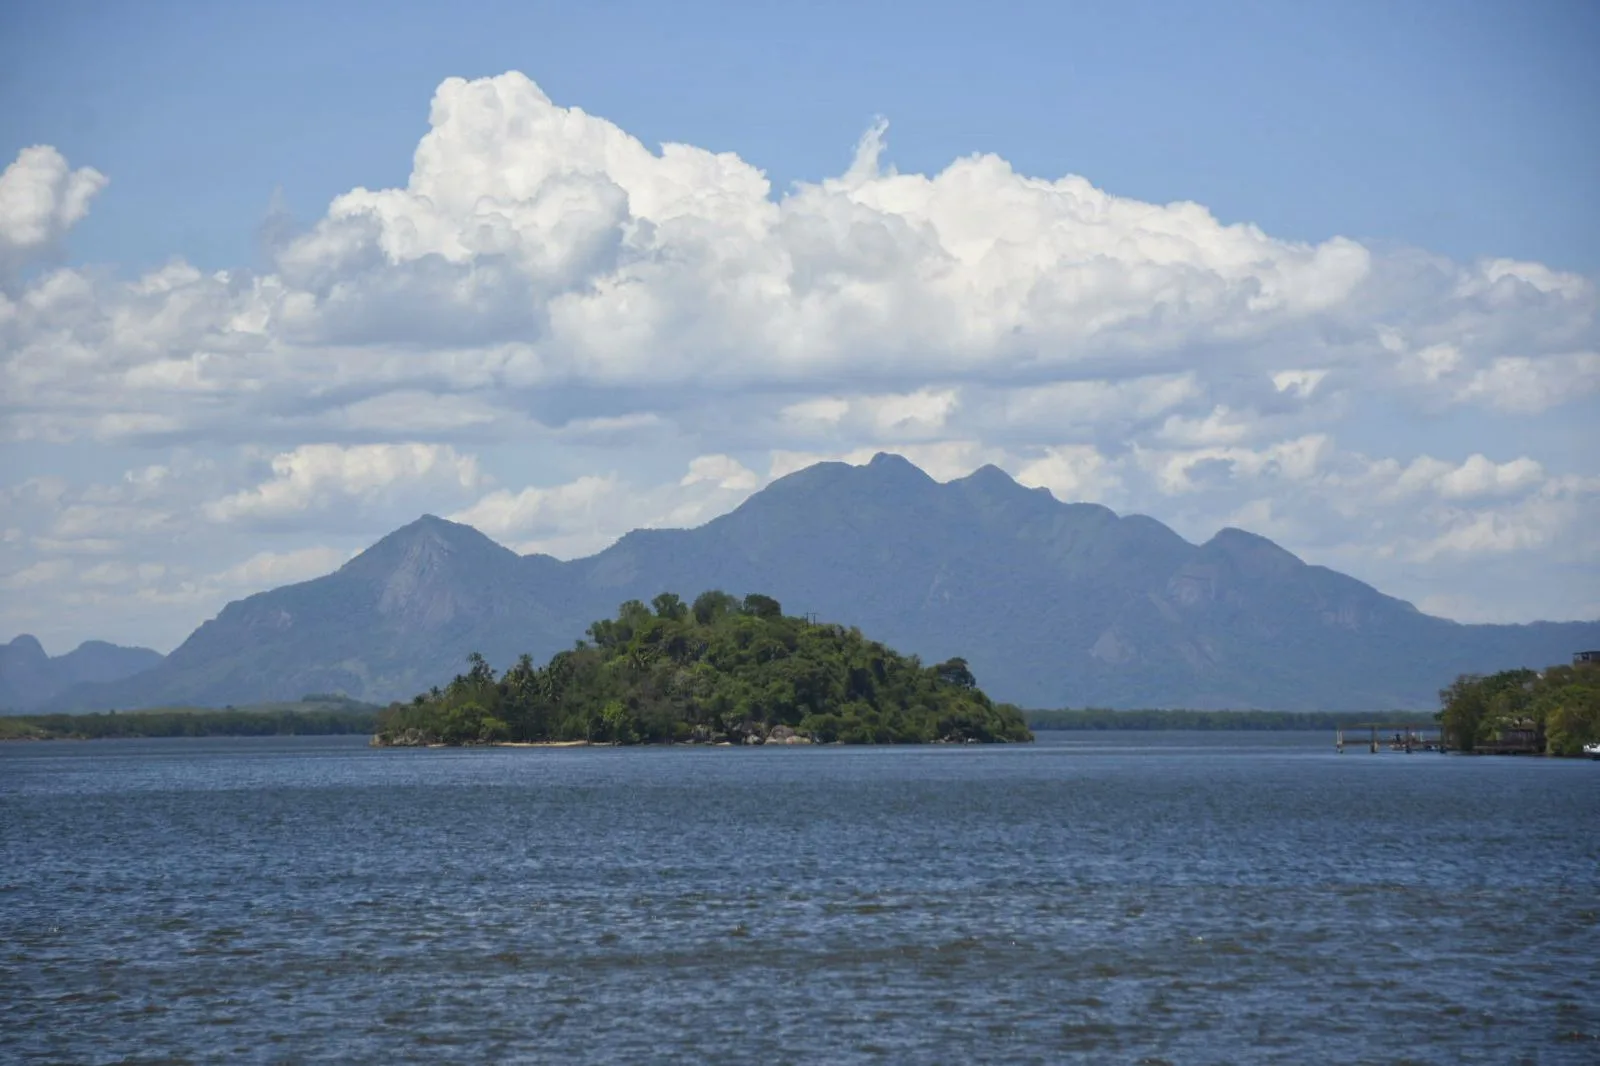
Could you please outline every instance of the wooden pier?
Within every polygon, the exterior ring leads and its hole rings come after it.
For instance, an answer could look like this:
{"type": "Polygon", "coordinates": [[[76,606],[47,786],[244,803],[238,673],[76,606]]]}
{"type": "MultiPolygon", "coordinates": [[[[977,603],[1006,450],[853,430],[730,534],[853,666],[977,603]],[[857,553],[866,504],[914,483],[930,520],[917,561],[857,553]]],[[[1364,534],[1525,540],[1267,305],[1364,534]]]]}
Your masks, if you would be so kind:
{"type": "Polygon", "coordinates": [[[1353,734],[1350,743],[1365,747],[1370,754],[1385,751],[1409,753],[1424,751],[1445,751],[1442,729],[1439,725],[1364,723],[1336,729],[1335,745],[1337,753],[1344,753],[1347,740],[1346,733],[1353,734]]]}

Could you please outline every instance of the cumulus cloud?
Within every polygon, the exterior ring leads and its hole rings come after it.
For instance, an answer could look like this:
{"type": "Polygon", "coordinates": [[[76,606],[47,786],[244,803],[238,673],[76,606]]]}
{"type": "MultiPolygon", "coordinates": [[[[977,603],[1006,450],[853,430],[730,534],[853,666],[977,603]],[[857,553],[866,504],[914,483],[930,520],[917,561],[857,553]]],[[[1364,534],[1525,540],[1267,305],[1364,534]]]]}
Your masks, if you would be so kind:
{"type": "MultiPolygon", "coordinates": [[[[178,259],[132,280],[78,267],[43,269],[107,179],[45,147],[25,149],[0,177],[0,445],[23,457],[57,447],[108,457],[140,452],[142,473],[69,488],[22,462],[0,551],[0,573],[31,572],[85,597],[144,588],[144,605],[195,603],[226,589],[326,565],[354,546],[329,532],[376,534],[423,509],[454,514],[522,549],[582,555],[635,526],[693,524],[728,509],[771,479],[823,458],[865,463],[878,450],[898,451],[943,480],[992,462],[1060,496],[1153,513],[1196,539],[1241,522],[1372,580],[1474,580],[1451,560],[1576,558],[1596,493],[1570,475],[1592,441],[1600,383],[1600,290],[1593,279],[1510,258],[1456,263],[1421,250],[1278,238],[1246,223],[1224,224],[1198,203],[1147,204],[1097,187],[1083,176],[1028,176],[995,155],[968,155],[931,174],[901,173],[889,164],[888,123],[871,126],[843,174],[780,192],[740,156],[679,144],[648,146],[608,120],[554,102],[529,78],[513,74],[441,84],[404,185],[344,193],[304,232],[277,232],[266,271],[202,271],[178,259]],[[232,528],[268,527],[295,540],[253,563],[216,547],[232,528]],[[1431,418],[1449,439],[1418,444],[1417,426],[1431,418]]],[[[1551,578],[1551,595],[1573,604],[1597,599],[1551,578]]]]}
{"type": "Polygon", "coordinates": [[[1329,373],[1324,369],[1305,368],[1279,371],[1271,375],[1272,384],[1279,392],[1302,397],[1310,397],[1329,373]]]}
{"type": "MultiPolygon", "coordinates": [[[[1197,203],[1151,204],[1116,196],[1075,175],[1050,180],[1019,174],[997,156],[962,157],[934,175],[902,174],[882,165],[886,127],[869,130],[846,174],[775,196],[763,175],[735,155],[669,143],[655,152],[609,121],[553,103],[529,78],[514,74],[441,84],[406,186],[345,193],[310,230],[281,244],[271,273],[201,272],[179,262],[129,283],[58,270],[5,311],[14,340],[3,367],[13,439],[143,438],[216,432],[242,409],[258,421],[299,396],[350,409],[349,431],[367,430],[384,396],[437,397],[434,428],[496,425],[511,433],[527,396],[557,386],[619,391],[655,384],[658,410],[682,403],[695,385],[800,387],[811,392],[784,405],[795,418],[827,411],[809,405],[840,397],[883,437],[903,423],[926,436],[948,419],[962,384],[999,386],[1051,389],[1068,408],[1130,378],[1173,382],[1237,411],[1254,392],[1313,403],[1340,368],[1449,401],[1529,409],[1571,400],[1573,380],[1592,380],[1596,288],[1588,279],[1506,259],[1462,266],[1415,254],[1380,255],[1343,237],[1312,244],[1276,239],[1247,224],[1222,224],[1197,203]],[[873,413],[853,398],[880,397],[887,406],[873,413]],[[449,408],[447,396],[468,392],[471,404],[449,408]]],[[[80,218],[100,177],[31,148],[12,169],[55,176],[28,186],[57,190],[18,217],[80,218]]],[[[29,224],[16,232],[57,233],[61,224],[29,224]]]]}
{"type": "Polygon", "coordinates": [[[1554,356],[1538,360],[1523,356],[1497,357],[1485,367],[1477,368],[1457,389],[1455,397],[1460,402],[1478,402],[1509,413],[1536,414],[1561,404],[1577,400],[1600,390],[1600,353],[1585,352],[1554,356]]]}
{"type": "Polygon", "coordinates": [[[1004,390],[986,406],[987,422],[993,431],[1019,433],[1056,440],[1107,425],[1128,431],[1150,423],[1168,413],[1203,401],[1207,392],[1193,372],[1113,379],[1098,379],[1053,381],[1004,390]]]}
{"type": "Polygon", "coordinates": [[[68,560],[56,559],[38,561],[0,578],[0,584],[10,590],[21,590],[43,584],[50,584],[72,573],[74,565],[68,560]]]}
{"type": "Polygon", "coordinates": [[[114,586],[153,582],[165,574],[166,566],[156,563],[145,563],[135,564],[119,561],[106,561],[86,568],[79,575],[79,581],[87,585],[99,585],[114,586]]]}
{"type": "Polygon", "coordinates": [[[1114,464],[1090,445],[1068,445],[1048,449],[1044,455],[1023,465],[1015,478],[1024,485],[1047,488],[1059,499],[1070,501],[1104,502],[1112,498],[1124,484],[1114,464]]]}
{"type": "Polygon", "coordinates": [[[901,441],[936,435],[943,431],[959,404],[959,390],[953,389],[924,389],[905,394],[862,395],[847,397],[827,396],[813,398],[786,406],[780,413],[781,419],[799,433],[831,435],[849,429],[871,439],[901,441]]]}
{"type": "Polygon", "coordinates": [[[619,483],[615,477],[586,476],[568,484],[547,488],[528,487],[516,492],[501,490],[488,494],[469,507],[450,516],[451,520],[468,524],[493,537],[522,539],[532,535],[557,531],[566,533],[593,517],[596,505],[615,494],[619,483]]]}
{"type": "MultiPolygon", "coordinates": [[[[1489,495],[1506,495],[1537,485],[1545,479],[1541,464],[1526,457],[1498,464],[1481,454],[1474,454],[1459,465],[1425,456],[1413,461],[1395,476],[1390,491],[1403,495],[1418,491],[1432,491],[1446,499],[1467,499],[1489,495]]],[[[1392,473],[1398,465],[1391,462],[1375,465],[1373,473],[1381,477],[1392,473]]]]}
{"type": "Polygon", "coordinates": [[[350,553],[322,545],[283,552],[259,551],[246,559],[210,576],[209,582],[225,589],[254,591],[311,579],[335,570],[349,558],[350,553]]]}
{"type": "Polygon", "coordinates": [[[282,517],[352,499],[370,499],[402,487],[439,486],[471,490],[484,480],[475,456],[458,454],[452,446],[437,444],[409,443],[343,446],[331,444],[309,444],[271,458],[271,477],[255,487],[223,497],[205,506],[206,515],[219,522],[282,517]]]}
{"type": "Polygon", "coordinates": [[[717,454],[697,457],[691,461],[688,473],[680,480],[679,485],[685,487],[702,483],[710,483],[718,488],[739,491],[752,491],[760,486],[760,480],[756,474],[728,455],[717,454]]]}
{"type": "Polygon", "coordinates": [[[1276,442],[1260,448],[1220,446],[1197,447],[1180,450],[1149,450],[1138,454],[1138,463],[1153,476],[1159,491],[1168,494],[1193,493],[1215,486],[1219,480],[1270,478],[1285,481],[1306,481],[1313,477],[1330,450],[1332,442],[1326,435],[1314,434],[1276,442]]]}
{"type": "Polygon", "coordinates": [[[697,456],[689,462],[686,474],[672,482],[644,483],[613,473],[602,476],[588,475],[560,485],[493,491],[449,518],[471,525],[523,552],[539,552],[567,559],[599,552],[627,531],[639,528],[674,528],[698,525],[736,506],[763,483],[756,474],[726,454],[697,456]]]}
{"type": "Polygon", "coordinates": [[[821,462],[842,462],[854,465],[865,465],[878,453],[885,450],[904,456],[936,480],[945,481],[964,476],[981,466],[1006,461],[1005,449],[975,440],[952,439],[928,443],[913,443],[884,447],[869,445],[842,451],[802,451],[783,449],[773,450],[770,455],[769,478],[775,479],[821,462]]]}
{"type": "Polygon", "coordinates": [[[63,235],[87,215],[91,199],[108,183],[105,177],[90,166],[73,170],[54,147],[42,145],[23,149],[18,156],[0,175],[0,282],[55,248],[63,235]]]}

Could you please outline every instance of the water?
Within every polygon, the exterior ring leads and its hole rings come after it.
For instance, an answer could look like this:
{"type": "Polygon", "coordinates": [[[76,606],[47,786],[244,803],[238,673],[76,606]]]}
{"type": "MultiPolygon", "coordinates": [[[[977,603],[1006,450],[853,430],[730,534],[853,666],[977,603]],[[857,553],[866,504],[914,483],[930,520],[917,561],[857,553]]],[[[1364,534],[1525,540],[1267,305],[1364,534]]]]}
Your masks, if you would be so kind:
{"type": "Polygon", "coordinates": [[[885,1062],[1600,1062],[1600,766],[1587,762],[1332,752],[1327,734],[1046,734],[1035,747],[866,749],[368,750],[348,737],[0,745],[0,1060],[20,1062],[214,1061],[885,1062]]]}

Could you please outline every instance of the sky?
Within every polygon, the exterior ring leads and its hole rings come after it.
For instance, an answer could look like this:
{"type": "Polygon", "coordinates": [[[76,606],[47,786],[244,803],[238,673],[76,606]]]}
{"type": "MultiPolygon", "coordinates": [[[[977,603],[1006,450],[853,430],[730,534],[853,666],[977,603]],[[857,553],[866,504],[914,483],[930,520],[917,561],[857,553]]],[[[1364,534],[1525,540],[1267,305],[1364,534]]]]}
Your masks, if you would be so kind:
{"type": "Polygon", "coordinates": [[[515,549],[581,557],[634,527],[699,525],[807,463],[898,451],[943,480],[991,462],[1056,496],[1154,516],[1196,542],[1236,525],[1443,616],[1470,622],[1600,618],[1600,63],[1600,5],[1572,2],[1104,3],[875,4],[121,4],[60,0],[0,5],[0,638],[29,631],[58,655],[90,637],[170,649],[233,598],[321,574],[422,512],[464,520],[515,549]]]}

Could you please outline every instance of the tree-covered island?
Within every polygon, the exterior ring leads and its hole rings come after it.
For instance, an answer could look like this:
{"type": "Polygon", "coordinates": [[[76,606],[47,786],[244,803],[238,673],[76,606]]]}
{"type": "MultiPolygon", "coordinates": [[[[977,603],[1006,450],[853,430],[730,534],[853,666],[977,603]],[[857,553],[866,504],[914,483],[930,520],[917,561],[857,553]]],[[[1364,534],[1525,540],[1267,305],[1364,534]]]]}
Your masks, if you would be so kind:
{"type": "Polygon", "coordinates": [[[374,743],[380,745],[590,742],[597,743],[899,743],[1032,741],[1032,736],[1018,708],[993,703],[978,687],[964,660],[956,658],[930,667],[868,639],[858,629],[783,615],[779,602],[759,593],[740,598],[710,590],[687,604],[678,595],[663,592],[648,606],[636,600],[622,604],[615,619],[597,621],[587,629],[588,639],[537,667],[526,654],[501,676],[477,653],[469,657],[469,669],[444,686],[379,712],[374,743]]]}

